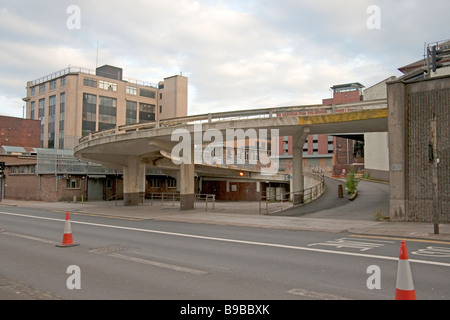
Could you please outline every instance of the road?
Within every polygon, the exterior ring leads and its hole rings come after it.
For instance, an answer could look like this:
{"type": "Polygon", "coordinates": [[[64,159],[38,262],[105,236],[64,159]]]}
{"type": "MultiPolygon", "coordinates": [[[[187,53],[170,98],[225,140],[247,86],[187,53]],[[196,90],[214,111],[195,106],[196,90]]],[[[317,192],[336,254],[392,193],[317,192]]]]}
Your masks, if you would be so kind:
{"type": "Polygon", "coordinates": [[[319,218],[327,218],[353,220],[374,220],[375,214],[378,210],[384,215],[389,214],[389,200],[390,196],[388,184],[361,180],[358,184],[358,194],[357,201],[349,201],[347,195],[343,198],[338,198],[338,186],[341,185],[345,188],[345,182],[334,178],[325,177],[325,184],[326,190],[320,198],[312,202],[302,206],[296,207],[273,214],[279,216],[299,216],[319,218]]]}
{"type": "MultiPolygon", "coordinates": [[[[74,240],[80,246],[60,249],[54,245],[62,241],[65,213],[13,207],[1,207],[0,218],[0,297],[27,299],[75,299],[192,300],[231,300],[352,299],[394,299],[400,240],[395,238],[361,237],[355,235],[226,226],[146,220],[108,218],[83,214],[71,214],[71,223],[74,240]],[[369,276],[366,269],[372,265],[379,265],[381,289],[369,290],[366,283],[369,276]],[[71,275],[66,269],[73,265],[79,266],[81,289],[69,289],[66,282],[71,275]]],[[[450,243],[412,239],[407,242],[416,293],[419,299],[450,299],[450,243]]]]}

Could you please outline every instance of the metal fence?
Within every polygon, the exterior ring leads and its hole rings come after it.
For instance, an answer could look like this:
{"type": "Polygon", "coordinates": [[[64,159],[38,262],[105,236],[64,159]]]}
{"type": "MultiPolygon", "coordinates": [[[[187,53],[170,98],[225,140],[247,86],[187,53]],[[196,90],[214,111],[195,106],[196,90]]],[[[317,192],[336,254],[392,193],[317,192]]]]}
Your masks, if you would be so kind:
{"type": "Polygon", "coordinates": [[[307,175],[314,178],[317,182],[317,184],[302,191],[293,192],[282,194],[276,195],[264,195],[260,197],[259,204],[259,214],[269,214],[278,211],[286,209],[293,206],[306,204],[311,202],[317,199],[324,193],[325,189],[325,180],[323,174],[312,174],[308,173],[307,175]]]}
{"type": "MultiPolygon", "coordinates": [[[[153,193],[146,193],[145,198],[143,201],[143,205],[146,198],[146,202],[153,206],[154,205],[160,204],[161,206],[168,205],[175,207],[175,204],[179,202],[181,195],[178,193],[157,193],[151,192],[153,193]]],[[[194,207],[196,207],[198,203],[205,203],[205,211],[211,210],[215,210],[215,194],[196,194],[195,196],[194,207]]]]}
{"type": "Polygon", "coordinates": [[[108,169],[99,164],[83,161],[75,157],[74,156],[74,152],[71,150],[47,149],[38,149],[37,154],[36,174],[40,175],[43,174],[73,175],[106,174],[114,174],[116,173],[113,169],[108,169]]]}

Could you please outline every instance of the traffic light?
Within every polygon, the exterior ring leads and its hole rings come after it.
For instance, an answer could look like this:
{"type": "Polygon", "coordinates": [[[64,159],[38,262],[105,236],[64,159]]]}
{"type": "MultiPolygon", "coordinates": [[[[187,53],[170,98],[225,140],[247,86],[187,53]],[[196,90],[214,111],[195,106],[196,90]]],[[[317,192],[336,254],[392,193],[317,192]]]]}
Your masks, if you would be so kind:
{"type": "Polygon", "coordinates": [[[0,179],[3,179],[5,176],[4,172],[5,168],[5,162],[0,162],[0,179]]]}
{"type": "Polygon", "coordinates": [[[444,58],[441,56],[440,56],[443,52],[442,50],[438,50],[435,44],[434,46],[432,46],[431,54],[432,60],[432,71],[435,72],[436,72],[437,69],[442,67],[443,65],[439,63],[438,62],[444,58]]]}

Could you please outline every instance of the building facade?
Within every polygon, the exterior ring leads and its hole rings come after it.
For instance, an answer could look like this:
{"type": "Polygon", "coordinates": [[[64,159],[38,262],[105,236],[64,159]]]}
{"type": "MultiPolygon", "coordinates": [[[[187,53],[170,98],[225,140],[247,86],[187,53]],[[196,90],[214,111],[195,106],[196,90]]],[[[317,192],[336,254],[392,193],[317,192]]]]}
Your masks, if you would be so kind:
{"type": "Polygon", "coordinates": [[[95,71],[77,67],[71,67],[27,83],[27,96],[23,99],[26,103],[26,115],[28,119],[40,120],[40,147],[53,149],[73,149],[80,138],[94,132],[115,128],[122,125],[154,121],[177,117],[187,116],[187,103],[188,99],[187,88],[188,81],[186,77],[179,75],[166,78],[157,85],[124,78],[122,69],[106,65],[96,69],[95,71]]]}
{"type": "MultiPolygon", "coordinates": [[[[349,137],[328,135],[324,134],[317,134],[308,136],[303,148],[303,166],[315,171],[325,173],[332,175],[339,175],[346,174],[350,168],[362,169],[364,166],[364,140],[363,135],[349,137]]],[[[334,97],[321,100],[323,105],[336,105],[336,104],[357,102],[363,100],[363,85],[359,83],[344,84],[336,85],[330,88],[334,97]]],[[[292,137],[285,136],[280,138],[279,145],[280,171],[291,172],[292,164],[292,137]]],[[[289,114],[282,114],[282,116],[289,116],[289,114]]],[[[306,114],[306,112],[301,113],[300,114],[306,114]]]]}
{"type": "MultiPolygon", "coordinates": [[[[389,137],[388,132],[379,132],[375,133],[364,133],[364,172],[366,177],[377,180],[385,181],[389,181],[390,176],[389,171],[389,137]]],[[[392,76],[364,90],[364,100],[368,100],[387,99],[387,82],[396,80],[396,76],[392,76]]]]}
{"type": "Polygon", "coordinates": [[[4,116],[0,116],[0,148],[3,146],[33,147],[40,147],[40,125],[39,121],[35,120],[24,119],[13,117],[4,116]]]}
{"type": "MultiPolygon", "coordinates": [[[[72,150],[64,150],[23,147],[1,146],[0,151],[0,162],[5,162],[5,175],[3,181],[2,198],[23,200],[46,201],[83,201],[110,200],[123,199],[123,172],[105,168],[98,164],[83,161],[75,157],[72,150]]],[[[148,199],[152,193],[177,193],[177,180],[167,175],[160,170],[147,168],[145,186],[148,199]]]]}

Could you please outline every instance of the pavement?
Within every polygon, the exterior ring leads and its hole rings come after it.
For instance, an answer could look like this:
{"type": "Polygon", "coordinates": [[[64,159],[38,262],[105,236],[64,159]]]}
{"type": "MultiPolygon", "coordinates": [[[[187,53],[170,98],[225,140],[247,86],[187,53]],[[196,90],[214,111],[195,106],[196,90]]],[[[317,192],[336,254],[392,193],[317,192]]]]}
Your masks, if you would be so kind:
{"type": "MultiPolygon", "coordinates": [[[[289,215],[283,216],[278,214],[284,209],[293,210],[291,204],[273,204],[277,207],[270,210],[278,210],[277,215],[264,213],[260,214],[259,202],[224,202],[216,201],[213,210],[211,202],[206,210],[206,202],[197,202],[194,209],[186,211],[180,211],[179,202],[166,201],[163,203],[156,201],[152,203],[148,200],[144,203],[134,207],[124,206],[122,201],[58,202],[48,202],[13,200],[4,199],[0,204],[0,208],[10,206],[28,208],[34,208],[56,212],[69,212],[73,214],[83,214],[98,215],[108,217],[144,220],[175,221],[189,223],[198,223],[224,225],[308,231],[315,231],[337,233],[346,232],[363,235],[382,236],[388,236],[402,238],[416,238],[443,241],[450,241],[450,224],[439,224],[439,234],[434,234],[434,225],[430,223],[376,221],[375,217],[360,219],[348,219],[337,216],[333,219],[330,215],[317,217],[313,214],[295,216],[289,215]]],[[[346,212],[345,204],[339,207],[342,212],[346,212]]]]}

